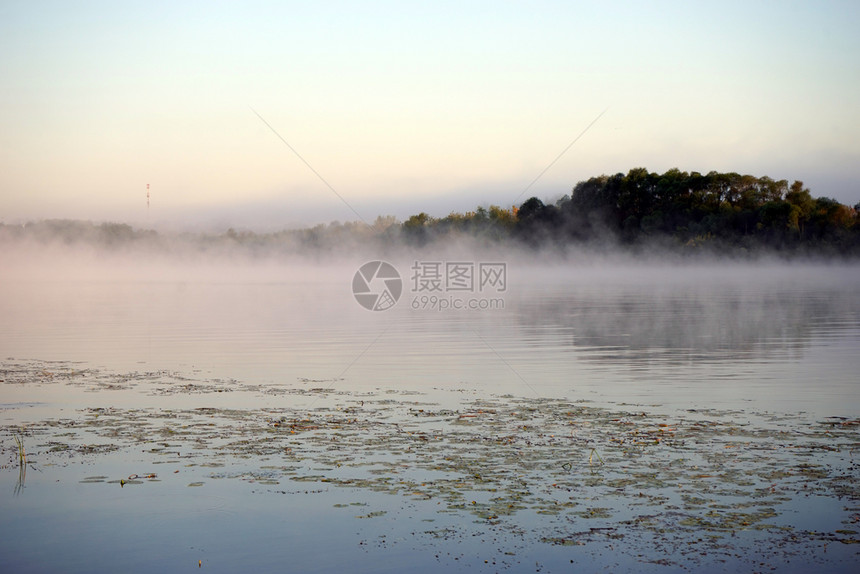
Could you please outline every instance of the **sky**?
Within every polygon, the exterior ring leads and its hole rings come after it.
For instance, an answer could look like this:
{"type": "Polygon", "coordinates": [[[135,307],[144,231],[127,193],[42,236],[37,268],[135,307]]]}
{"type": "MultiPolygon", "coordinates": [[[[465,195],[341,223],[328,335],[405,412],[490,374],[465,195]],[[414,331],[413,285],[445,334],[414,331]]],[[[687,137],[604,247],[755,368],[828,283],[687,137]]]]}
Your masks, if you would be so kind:
{"type": "Polygon", "coordinates": [[[65,2],[0,0],[0,222],[55,218],[120,221],[140,225],[281,228],[395,215],[402,219],[424,210],[436,217],[481,206],[520,204],[531,195],[552,202],[585,178],[632,169],[735,172],[804,182],[815,196],[829,196],[852,206],[860,200],[860,3],[855,1],[513,2],[65,2]]]}

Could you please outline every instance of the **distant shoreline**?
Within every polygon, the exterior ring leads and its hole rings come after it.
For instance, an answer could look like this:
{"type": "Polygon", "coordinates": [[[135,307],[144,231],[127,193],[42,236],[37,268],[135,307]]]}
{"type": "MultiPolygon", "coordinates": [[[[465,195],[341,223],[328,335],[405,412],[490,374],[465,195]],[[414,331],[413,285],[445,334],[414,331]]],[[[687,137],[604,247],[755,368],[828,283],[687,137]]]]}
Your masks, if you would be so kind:
{"type": "Polygon", "coordinates": [[[422,211],[401,222],[393,216],[379,216],[371,223],[356,221],[269,232],[227,229],[222,232],[159,232],[122,223],[51,219],[15,224],[0,223],[0,244],[85,245],[112,250],[139,248],[152,252],[173,251],[177,248],[199,252],[227,252],[231,254],[323,254],[358,248],[384,252],[398,248],[421,249],[454,243],[471,248],[500,248],[563,254],[576,251],[598,254],[619,252],[633,256],[667,254],[683,257],[697,256],[742,258],[762,256],[856,259],[860,254],[860,203],[852,207],[824,197],[814,198],[803,183],[732,173],[688,173],[673,169],[659,175],[638,167],[624,174],[594,177],[578,183],[569,194],[550,205],[534,196],[508,209],[492,205],[464,213],[453,212],[444,217],[433,217],[422,211]]]}

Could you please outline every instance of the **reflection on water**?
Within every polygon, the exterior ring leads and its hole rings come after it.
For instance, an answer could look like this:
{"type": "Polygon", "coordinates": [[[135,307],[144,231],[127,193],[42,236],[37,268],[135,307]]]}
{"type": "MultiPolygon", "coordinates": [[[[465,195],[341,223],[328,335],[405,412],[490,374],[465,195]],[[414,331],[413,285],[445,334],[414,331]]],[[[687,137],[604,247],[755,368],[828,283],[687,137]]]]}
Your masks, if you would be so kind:
{"type": "Polygon", "coordinates": [[[616,363],[624,362],[634,366],[660,360],[671,362],[798,359],[815,339],[838,337],[857,327],[858,305],[857,296],[843,290],[801,293],[778,285],[770,292],[746,291],[737,288],[721,290],[681,287],[669,293],[657,293],[637,288],[619,288],[573,294],[561,293],[524,304],[520,316],[524,331],[534,339],[547,332],[548,325],[552,325],[552,335],[564,338],[579,354],[580,360],[616,363]]]}
{"type": "Polygon", "coordinates": [[[463,387],[531,395],[643,400],[697,406],[715,401],[732,408],[740,401],[794,401],[789,410],[821,409],[822,414],[843,414],[839,409],[857,399],[855,379],[860,328],[860,273],[857,268],[745,267],[595,270],[591,269],[524,269],[513,276],[503,310],[460,312],[414,311],[405,299],[389,312],[369,312],[357,305],[350,292],[353,269],[303,270],[267,279],[228,271],[219,279],[151,282],[142,280],[49,282],[5,281],[0,285],[0,345],[6,357],[79,361],[120,371],[167,369],[273,385],[316,380],[336,381],[350,389],[384,386],[420,389],[463,387]]]}

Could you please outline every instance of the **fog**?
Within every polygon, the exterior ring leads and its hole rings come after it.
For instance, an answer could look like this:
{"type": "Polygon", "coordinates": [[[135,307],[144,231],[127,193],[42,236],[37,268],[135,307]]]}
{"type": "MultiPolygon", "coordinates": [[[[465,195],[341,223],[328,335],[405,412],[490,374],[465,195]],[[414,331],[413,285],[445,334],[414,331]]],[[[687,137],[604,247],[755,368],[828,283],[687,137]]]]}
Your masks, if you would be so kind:
{"type": "MultiPolygon", "coordinates": [[[[760,406],[852,415],[850,405],[856,404],[856,347],[860,333],[860,266],[842,261],[787,260],[771,257],[739,259],[632,253],[606,244],[588,249],[549,250],[466,238],[413,246],[390,242],[352,241],[312,248],[299,241],[246,244],[228,236],[158,235],[147,240],[118,243],[6,237],[0,256],[0,346],[5,357],[104,365],[120,373],[141,369],[202,372],[214,377],[269,384],[292,384],[306,380],[332,381],[346,389],[389,387],[419,391],[456,388],[523,395],[588,397],[605,401],[645,400],[685,408],[753,401],[760,406]],[[400,278],[395,304],[367,309],[356,296],[356,276],[363,264],[379,260],[391,263],[400,278]],[[466,290],[447,289],[447,263],[475,272],[466,290]],[[504,266],[504,283],[483,282],[482,265],[504,266]],[[441,271],[436,290],[422,288],[429,265],[441,271]]],[[[379,296],[391,286],[383,278],[366,278],[369,291],[379,296]]]]}
{"type": "Polygon", "coordinates": [[[452,233],[416,243],[404,236],[400,223],[392,216],[368,225],[361,222],[334,223],[313,228],[259,234],[231,229],[216,233],[193,231],[158,232],[121,224],[56,220],[19,225],[0,225],[0,261],[3,282],[20,281],[121,280],[164,281],[178,280],[229,281],[277,280],[295,276],[298,268],[304,277],[327,280],[351,272],[364,261],[381,260],[396,262],[407,267],[414,261],[504,261],[517,281],[535,285],[560,282],[581,285],[606,283],[648,286],[659,291],[664,286],[747,284],[770,281],[788,283],[824,281],[849,285],[859,264],[851,258],[769,252],[689,253],[656,241],[639,246],[624,245],[611,236],[585,244],[556,245],[497,239],[479,234],[452,233]]]}
{"type": "Polygon", "coordinates": [[[196,390],[180,400],[194,408],[222,404],[235,408],[281,407],[297,399],[281,393],[323,389],[324,394],[412,393],[455,410],[465,398],[499,397],[561,398],[611,407],[634,404],[670,413],[695,409],[803,413],[818,417],[856,417],[860,335],[860,266],[852,261],[755,256],[737,257],[683,256],[671,251],[633,251],[609,242],[561,250],[461,236],[414,245],[385,236],[329,235],[322,237],[225,234],[147,234],[126,227],[74,226],[58,234],[4,235],[0,258],[0,348],[5,367],[23,364],[36,373],[58,369],[95,369],[103,379],[128,391],[91,393],[54,384],[3,387],[7,403],[52,403],[68,409],[122,404],[174,409],[174,394],[154,394],[127,382],[167,373],[196,390]],[[359,275],[365,263],[390,262],[398,279],[383,274],[359,275]],[[236,392],[213,400],[210,389],[223,388],[226,380],[236,392]],[[463,271],[474,273],[465,285],[463,271]]]}

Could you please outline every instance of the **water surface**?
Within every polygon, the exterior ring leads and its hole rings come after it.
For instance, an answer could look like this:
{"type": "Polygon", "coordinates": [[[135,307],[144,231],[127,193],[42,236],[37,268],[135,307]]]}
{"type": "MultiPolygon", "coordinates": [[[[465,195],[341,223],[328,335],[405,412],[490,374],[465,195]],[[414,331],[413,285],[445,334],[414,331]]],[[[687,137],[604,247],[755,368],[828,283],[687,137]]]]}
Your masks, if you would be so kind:
{"type": "MultiPolygon", "coordinates": [[[[572,563],[621,571],[746,568],[763,548],[795,544],[795,551],[765,551],[767,563],[783,569],[819,564],[848,572],[857,531],[856,449],[860,366],[860,272],[856,267],[787,265],[657,266],[509,266],[503,309],[479,311],[414,310],[408,286],[397,306],[385,312],[366,311],[349,291],[356,265],[237,265],[221,268],[175,268],[166,273],[93,271],[52,279],[44,273],[7,275],[0,282],[0,337],[4,374],[0,409],[5,455],[1,556],[20,571],[86,571],[176,569],[179,564],[234,571],[251,564],[260,570],[299,564],[302,571],[329,571],[348,563],[357,571],[464,569],[563,569],[572,563]],[[678,550],[698,531],[715,560],[704,562],[678,550]],[[23,436],[31,460],[23,482],[14,455],[13,434],[23,436]],[[477,457],[469,467],[436,461],[461,448],[477,457]],[[502,498],[517,511],[497,517],[502,498]],[[156,478],[118,482],[152,473],[156,478]],[[740,455],[719,462],[727,450],[740,455]]],[[[393,262],[407,278],[409,262],[393,262]]]]}

